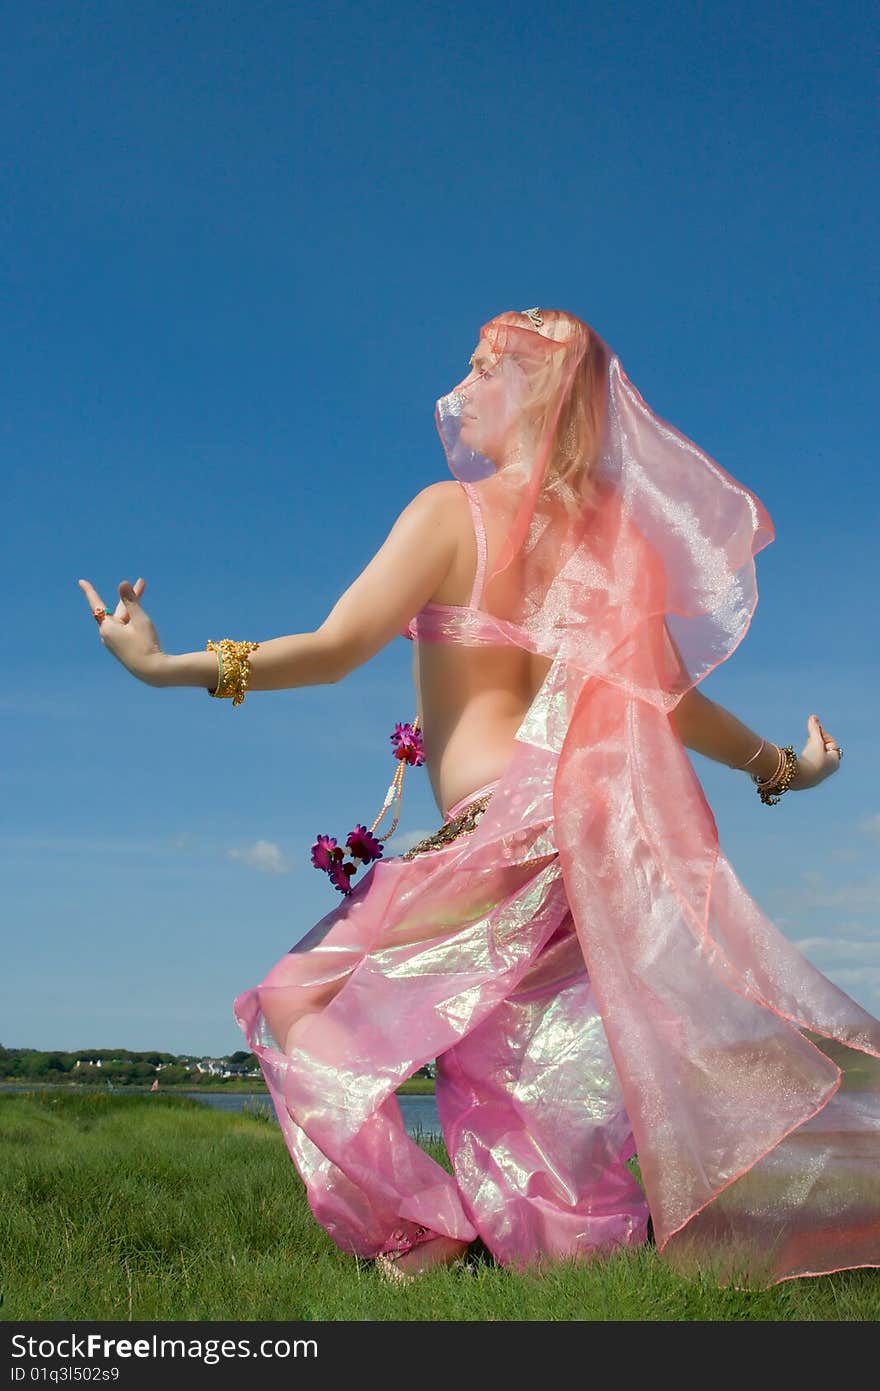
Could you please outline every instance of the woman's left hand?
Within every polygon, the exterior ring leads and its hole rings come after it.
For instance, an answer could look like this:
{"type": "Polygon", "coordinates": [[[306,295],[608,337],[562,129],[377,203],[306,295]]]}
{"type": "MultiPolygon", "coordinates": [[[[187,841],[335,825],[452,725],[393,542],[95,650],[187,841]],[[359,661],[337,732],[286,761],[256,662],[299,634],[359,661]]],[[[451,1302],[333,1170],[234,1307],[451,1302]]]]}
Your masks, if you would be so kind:
{"type": "Polygon", "coordinates": [[[841,755],[837,741],[823,727],[817,715],[813,714],[808,718],[808,740],[798,758],[795,775],[788,787],[790,791],[804,790],[816,786],[839,770],[841,755]]]}
{"type": "Polygon", "coordinates": [[[161,685],[160,674],[167,659],[162,650],[159,636],[152,622],[139,602],[145,588],[145,580],[139,577],[134,586],[123,580],[118,586],[119,600],[115,610],[108,609],[94,588],[86,579],[77,581],[87,599],[91,610],[107,608],[107,615],[99,621],[100,640],[134,676],[149,685],[161,685]]]}

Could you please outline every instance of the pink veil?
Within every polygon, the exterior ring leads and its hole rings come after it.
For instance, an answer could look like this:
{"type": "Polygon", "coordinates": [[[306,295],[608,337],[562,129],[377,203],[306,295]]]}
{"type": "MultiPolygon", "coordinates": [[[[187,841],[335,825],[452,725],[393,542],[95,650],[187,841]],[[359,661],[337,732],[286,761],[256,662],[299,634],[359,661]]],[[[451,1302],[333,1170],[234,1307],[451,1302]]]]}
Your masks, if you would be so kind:
{"type": "MultiPolygon", "coordinates": [[[[720,851],[715,819],[669,714],[685,692],[727,659],[746,635],[757,601],[755,555],[775,537],[771,519],[757,497],[645,404],[610,347],[584,321],[543,309],[501,314],[482,327],[475,366],[436,406],[437,425],[452,474],[474,486],[486,533],[488,561],[481,608],[495,620],[500,637],[551,660],[550,672],[518,734],[520,760],[543,761],[569,903],[626,1101],[660,1253],[681,1272],[714,1267],[720,1275],[765,1273],[773,1280],[880,1262],[880,1023],[814,968],[762,913],[720,851]]],[[[750,783],[740,775],[758,816],[778,814],[761,807],[750,783]]],[[[501,795],[516,796],[511,778],[501,795]]]]}

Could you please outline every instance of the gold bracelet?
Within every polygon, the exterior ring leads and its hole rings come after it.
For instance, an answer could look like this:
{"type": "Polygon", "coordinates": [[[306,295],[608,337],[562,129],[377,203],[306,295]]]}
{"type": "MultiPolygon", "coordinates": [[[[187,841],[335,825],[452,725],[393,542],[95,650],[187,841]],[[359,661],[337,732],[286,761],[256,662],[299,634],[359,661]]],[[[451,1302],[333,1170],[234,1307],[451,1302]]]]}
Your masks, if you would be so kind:
{"type": "Polygon", "coordinates": [[[214,689],[207,692],[212,696],[217,696],[222,686],[224,669],[222,653],[218,647],[210,642],[207,645],[207,650],[214,650],[218,665],[218,673],[217,682],[214,689]]]}
{"type": "Polygon", "coordinates": [[[792,745],[788,745],[781,752],[781,760],[780,769],[771,780],[760,781],[757,776],[753,777],[759,797],[764,804],[773,805],[777,803],[788,789],[797,769],[798,761],[792,745]]]}
{"type": "Polygon", "coordinates": [[[734,769],[745,771],[752,762],[759,756],[765,745],[766,741],[762,738],[760,743],[754,754],[742,765],[728,765],[734,769]]]}
{"type": "Polygon", "coordinates": [[[772,772],[763,777],[758,773],[751,775],[754,782],[759,788],[769,789],[775,784],[784,771],[786,758],[784,750],[782,746],[774,745],[777,753],[777,762],[772,772]]]}
{"type": "Polygon", "coordinates": [[[214,651],[218,659],[218,684],[214,691],[208,690],[209,695],[216,698],[232,698],[233,707],[244,702],[250,672],[249,663],[249,652],[257,649],[260,643],[247,641],[237,642],[230,639],[223,639],[218,642],[208,641],[205,649],[214,651]]]}

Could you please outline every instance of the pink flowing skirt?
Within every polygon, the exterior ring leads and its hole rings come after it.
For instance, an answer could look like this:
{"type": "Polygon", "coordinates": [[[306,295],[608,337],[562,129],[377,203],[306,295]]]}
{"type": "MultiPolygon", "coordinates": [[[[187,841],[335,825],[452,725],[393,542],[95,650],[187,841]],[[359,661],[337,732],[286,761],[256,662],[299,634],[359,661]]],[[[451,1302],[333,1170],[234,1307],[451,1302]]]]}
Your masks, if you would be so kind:
{"type": "MultiPolygon", "coordinates": [[[[260,986],[237,997],[235,1014],[261,1064],[291,1156],[304,1180],[313,1214],[342,1249],[365,1257],[410,1247],[438,1233],[471,1242],[478,1236],[503,1263],[524,1264],[538,1256],[582,1255],[645,1241],[649,1209],[642,1189],[624,1162],[634,1153],[629,1120],[573,925],[546,810],[528,824],[510,823],[489,854],[473,854],[474,829],[445,844],[372,864],[348,896],[278,962],[260,986]],[[432,1058],[437,1060],[436,1098],[453,1177],[405,1132],[395,1088],[432,1058]]],[[[450,809],[444,824],[449,825],[495,781],[450,809]]],[[[481,823],[492,816],[491,796],[481,823]]]]}
{"type": "Polygon", "coordinates": [[[498,1261],[520,1267],[542,1258],[586,1257],[646,1242],[650,1216],[660,1254],[683,1274],[711,1267],[722,1282],[742,1276],[778,1280],[858,1265],[880,1265],[880,1061],[833,1040],[879,1025],[813,967],[760,913],[721,856],[715,870],[718,929],[712,942],[663,924],[662,903],[652,929],[649,907],[641,940],[601,929],[612,908],[586,855],[583,870],[563,878],[554,820],[552,759],[522,743],[503,777],[451,808],[439,833],[410,852],[369,865],[352,891],[234,1005],[236,1019],[260,1062],[291,1157],[304,1182],[312,1212],[341,1249],[365,1257],[410,1247],[439,1233],[468,1242],[479,1236],[498,1261]],[[453,1174],[435,1162],[405,1131],[394,1089],[433,1058],[437,1060],[437,1107],[453,1174]],[[798,991],[826,1039],[809,1041],[798,1022],[798,991]],[[597,936],[588,943],[600,977],[591,981],[585,937],[592,918],[597,936]],[[644,1190],[626,1165],[637,1149],[644,1190]]]}

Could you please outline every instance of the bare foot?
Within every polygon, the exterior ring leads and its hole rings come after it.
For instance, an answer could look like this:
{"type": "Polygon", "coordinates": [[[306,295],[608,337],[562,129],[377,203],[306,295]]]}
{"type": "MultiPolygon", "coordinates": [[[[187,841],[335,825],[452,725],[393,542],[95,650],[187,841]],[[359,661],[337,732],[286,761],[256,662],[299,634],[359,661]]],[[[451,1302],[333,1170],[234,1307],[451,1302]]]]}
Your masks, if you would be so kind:
{"type": "Polygon", "coordinates": [[[418,1275],[437,1265],[450,1265],[465,1255],[471,1243],[439,1235],[426,1242],[420,1243],[401,1255],[393,1257],[383,1256],[377,1257],[377,1264],[384,1277],[402,1283],[408,1283],[418,1275]]]}
{"type": "Polygon", "coordinates": [[[436,1265],[449,1265],[466,1253],[470,1243],[443,1236],[437,1236],[429,1241],[417,1245],[400,1257],[395,1263],[400,1268],[410,1273],[420,1273],[436,1265]]]}

